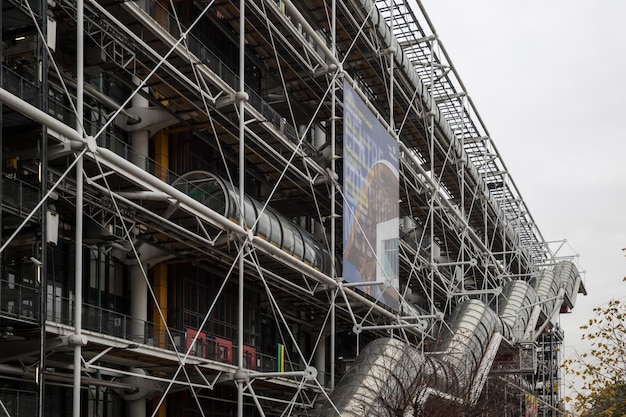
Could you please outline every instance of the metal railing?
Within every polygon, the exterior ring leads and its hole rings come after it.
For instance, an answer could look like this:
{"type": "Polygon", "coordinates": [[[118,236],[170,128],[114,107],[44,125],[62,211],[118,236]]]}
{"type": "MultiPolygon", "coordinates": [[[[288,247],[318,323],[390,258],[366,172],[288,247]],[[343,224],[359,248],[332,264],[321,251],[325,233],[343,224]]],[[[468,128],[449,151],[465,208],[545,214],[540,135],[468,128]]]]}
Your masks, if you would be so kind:
{"type": "MultiPolygon", "coordinates": [[[[160,325],[147,321],[139,320],[129,315],[105,308],[89,304],[83,304],[83,329],[127,340],[133,343],[186,353],[193,338],[192,334],[184,330],[168,328],[169,333],[160,325]],[[140,334],[133,333],[133,329],[143,329],[140,334]]],[[[236,364],[237,343],[229,340],[226,349],[231,352],[227,354],[220,350],[220,343],[226,339],[214,334],[203,332],[203,337],[197,339],[191,351],[189,356],[208,359],[230,364],[236,364]]],[[[46,319],[51,322],[72,326],[74,322],[74,304],[73,299],[47,293],[47,310],[46,319]]],[[[271,372],[278,370],[278,360],[277,355],[260,352],[254,347],[247,347],[253,350],[254,354],[243,355],[248,369],[271,372]]],[[[307,365],[286,360],[284,364],[284,370],[305,370],[307,365]]],[[[32,288],[32,299],[37,300],[36,290],[32,288]]],[[[6,306],[3,298],[1,306],[6,306]]]]}
{"type": "MultiPolygon", "coordinates": [[[[38,188],[30,184],[13,177],[9,175],[3,174],[2,179],[3,184],[2,203],[3,208],[11,209],[16,215],[27,216],[40,201],[40,197],[38,188]]],[[[39,213],[36,213],[34,217],[36,221],[39,217],[39,213]]]]}
{"type": "MultiPolygon", "coordinates": [[[[233,89],[237,91],[239,87],[239,76],[217,55],[197,37],[190,33],[186,39],[186,47],[199,61],[205,65],[233,89]]],[[[299,141],[299,136],[295,127],[289,123],[286,118],[272,108],[268,102],[264,100],[258,92],[250,86],[246,85],[245,89],[249,96],[248,101],[252,106],[264,116],[265,120],[270,122],[293,143],[297,144],[299,141]]],[[[168,19],[166,27],[164,27],[172,36],[176,37],[180,36],[179,27],[174,16],[162,8],[161,13],[167,13],[168,19]]],[[[161,7],[156,0],[146,1],[145,10],[152,18],[155,18],[157,7],[161,7]]],[[[316,154],[317,150],[309,143],[303,142],[302,150],[309,155],[316,154]]]]}
{"type": "Polygon", "coordinates": [[[39,303],[38,290],[32,286],[20,284],[13,281],[2,279],[0,282],[0,315],[11,317],[30,322],[37,323],[39,318],[39,303]]]}

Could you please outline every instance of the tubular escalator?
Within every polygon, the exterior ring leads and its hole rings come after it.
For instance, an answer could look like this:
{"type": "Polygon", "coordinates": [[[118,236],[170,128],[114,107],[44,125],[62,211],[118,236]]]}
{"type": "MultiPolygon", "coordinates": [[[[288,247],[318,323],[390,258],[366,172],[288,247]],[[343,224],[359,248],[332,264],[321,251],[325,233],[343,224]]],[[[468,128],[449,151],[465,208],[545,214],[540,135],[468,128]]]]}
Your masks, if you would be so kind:
{"type": "MultiPolygon", "coordinates": [[[[245,194],[244,199],[244,206],[245,226],[253,231],[255,235],[269,242],[290,255],[324,273],[329,274],[331,266],[330,254],[311,234],[269,207],[263,208],[263,204],[245,194]]],[[[179,177],[172,185],[181,191],[225,217],[235,222],[239,222],[239,189],[221,178],[207,171],[190,171],[179,177]]]]}
{"type": "MultiPolygon", "coordinates": [[[[459,402],[472,402],[477,399],[486,379],[480,377],[487,374],[494,358],[487,353],[493,346],[492,340],[498,342],[504,337],[510,342],[521,341],[529,329],[546,328],[541,316],[530,314],[536,306],[546,304],[542,311],[552,310],[565,300],[557,295],[562,292],[571,299],[572,293],[577,292],[580,279],[577,269],[570,261],[545,270],[540,274],[535,287],[522,279],[507,283],[495,303],[490,306],[479,300],[471,299],[459,305],[448,320],[448,330],[439,340],[431,352],[423,352],[398,339],[386,338],[377,339],[365,347],[331,394],[331,400],[321,406],[318,417],[347,416],[374,416],[399,415],[424,403],[429,395],[433,395],[459,402]]],[[[543,320],[549,320],[549,316],[543,316],[543,320]]]]}
{"type": "MultiPolygon", "coordinates": [[[[511,344],[531,341],[550,324],[551,317],[567,302],[571,308],[580,284],[580,276],[573,262],[563,261],[552,267],[541,270],[536,279],[531,281],[515,280],[507,283],[493,303],[489,305],[480,300],[470,299],[457,306],[432,351],[424,352],[398,339],[388,338],[377,339],[365,347],[331,394],[331,399],[321,406],[319,417],[344,416],[390,416],[422,404],[432,395],[459,402],[473,402],[478,398],[500,342],[504,338],[511,344]]],[[[284,251],[327,274],[330,265],[330,254],[312,235],[272,209],[245,195],[245,225],[257,236],[263,238],[284,251]]],[[[239,215],[239,190],[223,179],[207,171],[192,171],[181,176],[172,185],[225,217],[237,222],[239,215]]]]}

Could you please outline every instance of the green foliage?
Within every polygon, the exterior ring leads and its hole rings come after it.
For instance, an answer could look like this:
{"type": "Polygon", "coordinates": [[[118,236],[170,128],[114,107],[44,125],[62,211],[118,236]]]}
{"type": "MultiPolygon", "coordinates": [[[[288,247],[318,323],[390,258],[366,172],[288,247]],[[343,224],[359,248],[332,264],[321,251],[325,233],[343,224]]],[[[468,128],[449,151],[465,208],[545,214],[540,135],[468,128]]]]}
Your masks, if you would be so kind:
{"type": "Polygon", "coordinates": [[[613,299],[605,306],[593,309],[596,315],[580,328],[586,332],[581,338],[590,342],[591,346],[590,350],[576,357],[564,360],[563,367],[566,372],[582,381],[582,388],[576,392],[574,399],[567,397],[566,401],[574,401],[577,408],[582,416],[609,417],[626,415],[626,327],[624,323],[626,316],[626,302],[618,299],[613,299]]]}

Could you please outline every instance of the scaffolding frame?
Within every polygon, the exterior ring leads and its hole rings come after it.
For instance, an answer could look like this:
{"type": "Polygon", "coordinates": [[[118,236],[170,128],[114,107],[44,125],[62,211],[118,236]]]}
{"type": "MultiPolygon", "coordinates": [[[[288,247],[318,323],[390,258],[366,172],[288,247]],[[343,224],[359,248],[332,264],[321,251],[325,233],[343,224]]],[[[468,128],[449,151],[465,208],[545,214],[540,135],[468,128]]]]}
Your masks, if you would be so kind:
{"type": "MultiPolygon", "coordinates": [[[[173,386],[186,386],[204,416],[197,391],[214,389],[216,384],[231,380],[237,390],[237,416],[243,417],[245,404],[259,412],[307,413],[335,387],[337,329],[350,329],[356,337],[356,353],[365,339],[391,334],[421,349],[436,337],[433,328],[448,326],[445,319],[462,300],[475,297],[491,303],[504,284],[514,278],[532,280],[542,268],[562,258],[543,238],[420,1],[356,0],[309,1],[296,5],[291,0],[254,2],[198,1],[200,13],[185,27],[173,3],[153,0],[115,4],[93,0],[57,0],[53,17],[75,26],[78,51],[86,41],[104,54],[98,65],[106,67],[133,92],[121,102],[107,101],[84,85],[82,53],[76,55],[76,75],[53,71],[72,108],[66,121],[27,101],[21,90],[0,89],[0,103],[42,126],[41,154],[36,155],[50,181],[40,182],[42,200],[29,213],[45,234],[50,197],[75,208],[74,243],[82,249],[84,213],[104,230],[100,239],[109,250],[127,253],[134,271],[132,292],[145,292],[145,301],[156,304],[152,344],[145,329],[148,312],[131,308],[129,318],[117,317],[129,326],[120,337],[82,327],[82,250],[76,251],[73,309],[74,319],[67,322],[46,318],[48,291],[43,284],[39,287],[40,346],[30,368],[19,375],[42,375],[58,383],[69,382],[68,375],[47,372],[46,357],[57,350],[72,349],[73,416],[81,415],[81,387],[98,386],[124,390],[140,379],[142,391],[161,393],[152,415],[156,416],[173,386]],[[350,84],[400,146],[401,210],[408,222],[400,246],[403,312],[393,311],[342,280],[337,257],[343,192],[339,181],[343,80],[350,84]],[[179,334],[172,333],[155,284],[148,277],[147,268],[174,259],[195,263],[200,268],[218,268],[223,279],[220,291],[231,277],[238,283],[236,357],[233,365],[193,355],[200,331],[184,345],[179,334]],[[227,218],[171,185],[180,173],[147,157],[149,149],[142,132],[168,127],[188,132],[214,149],[226,168],[227,180],[238,185],[240,211],[237,219],[227,218]],[[245,366],[244,293],[252,281],[264,290],[276,318],[287,330],[296,317],[284,307],[295,301],[303,310],[324,318],[314,332],[314,353],[306,356],[291,330],[283,337],[294,345],[300,368],[281,372],[255,371],[245,366]],[[323,242],[333,265],[324,273],[255,234],[246,217],[246,185],[251,177],[265,190],[262,210],[291,198],[306,204],[311,229],[322,227],[323,242]],[[237,35],[238,69],[233,71],[193,33],[202,18],[227,24],[237,35]],[[264,96],[246,84],[248,62],[276,71],[278,80],[264,96]],[[130,132],[130,144],[116,141],[112,133],[117,127],[130,132]],[[165,378],[142,370],[157,364],[165,378]],[[329,363],[324,364],[326,337],[331,348],[329,363]],[[102,106],[85,108],[84,95],[102,106]],[[156,127],[142,123],[158,112],[156,127]],[[282,112],[275,111],[270,100],[277,100],[282,112]],[[317,134],[325,137],[320,144],[311,139],[317,134]],[[99,380],[91,376],[97,372],[109,378],[99,380]]],[[[11,1],[12,9],[32,18],[43,46],[41,56],[53,62],[54,56],[47,46],[44,6],[34,12],[28,2],[11,1]]],[[[23,221],[3,243],[1,252],[10,247],[32,218],[21,215],[23,221]]],[[[145,400],[127,400],[145,414],[145,400]]],[[[47,262],[44,251],[33,254],[44,266],[47,262]]],[[[46,280],[46,271],[35,263],[34,270],[46,280]]],[[[205,314],[203,325],[212,313],[214,301],[205,314]]],[[[38,400],[43,411],[43,382],[38,400]]]]}

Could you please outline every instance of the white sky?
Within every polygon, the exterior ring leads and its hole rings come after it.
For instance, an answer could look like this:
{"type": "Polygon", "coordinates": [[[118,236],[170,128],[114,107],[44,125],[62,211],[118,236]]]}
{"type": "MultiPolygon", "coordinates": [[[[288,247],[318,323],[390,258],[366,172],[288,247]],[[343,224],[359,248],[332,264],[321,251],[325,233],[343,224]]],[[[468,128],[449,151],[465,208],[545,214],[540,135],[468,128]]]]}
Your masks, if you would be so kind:
{"type": "Polygon", "coordinates": [[[524,0],[421,0],[441,40],[475,104],[544,238],[549,241],[567,238],[568,251],[580,254],[579,263],[586,272],[585,283],[589,296],[579,298],[572,314],[562,316],[562,326],[566,333],[565,356],[572,354],[574,348],[581,354],[586,348],[580,339],[579,326],[593,316],[592,308],[605,304],[609,299],[626,297],[626,284],[621,281],[626,274],[626,261],[621,250],[626,244],[626,145],[624,138],[626,113],[626,2],[621,0],[524,0]]]}

